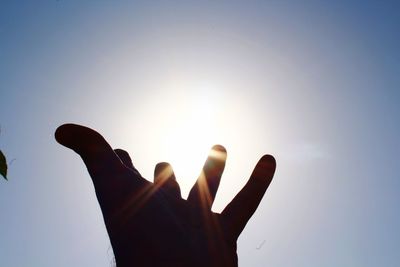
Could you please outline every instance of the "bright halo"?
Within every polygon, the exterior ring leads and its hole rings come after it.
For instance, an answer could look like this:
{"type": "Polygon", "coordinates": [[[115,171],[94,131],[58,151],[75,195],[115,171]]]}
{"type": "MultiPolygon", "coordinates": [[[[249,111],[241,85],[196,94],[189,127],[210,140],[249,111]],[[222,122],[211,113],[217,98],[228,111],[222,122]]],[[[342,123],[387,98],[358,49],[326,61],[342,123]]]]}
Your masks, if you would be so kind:
{"type": "Polygon", "coordinates": [[[182,188],[190,188],[193,182],[200,174],[204,163],[210,151],[212,146],[218,143],[217,114],[218,109],[217,102],[218,103],[215,91],[210,93],[210,87],[203,90],[198,94],[188,101],[184,107],[174,112],[174,120],[171,120],[171,125],[165,129],[164,142],[164,146],[168,154],[169,160],[173,167],[177,178],[182,188]]]}

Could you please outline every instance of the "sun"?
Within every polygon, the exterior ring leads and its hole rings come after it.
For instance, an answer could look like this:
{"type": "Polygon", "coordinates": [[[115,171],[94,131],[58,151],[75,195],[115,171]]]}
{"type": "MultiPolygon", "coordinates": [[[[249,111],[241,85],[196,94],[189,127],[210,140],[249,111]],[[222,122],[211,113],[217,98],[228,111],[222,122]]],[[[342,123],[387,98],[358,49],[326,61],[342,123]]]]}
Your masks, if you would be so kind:
{"type": "Polygon", "coordinates": [[[202,90],[191,99],[185,99],[186,103],[183,108],[177,108],[172,114],[174,118],[170,123],[170,125],[164,129],[163,140],[163,146],[168,155],[168,160],[173,167],[177,178],[180,184],[183,189],[191,187],[194,180],[201,174],[201,170],[206,159],[211,150],[212,146],[219,143],[220,130],[218,124],[218,110],[217,99],[215,93],[210,92],[210,87],[206,90],[202,90]]]}
{"type": "Polygon", "coordinates": [[[165,137],[166,143],[165,145],[169,155],[171,163],[178,178],[184,178],[180,180],[181,184],[195,176],[199,175],[204,162],[212,146],[216,142],[211,128],[213,123],[199,110],[195,112],[187,114],[181,120],[176,122],[174,126],[165,137]]]}

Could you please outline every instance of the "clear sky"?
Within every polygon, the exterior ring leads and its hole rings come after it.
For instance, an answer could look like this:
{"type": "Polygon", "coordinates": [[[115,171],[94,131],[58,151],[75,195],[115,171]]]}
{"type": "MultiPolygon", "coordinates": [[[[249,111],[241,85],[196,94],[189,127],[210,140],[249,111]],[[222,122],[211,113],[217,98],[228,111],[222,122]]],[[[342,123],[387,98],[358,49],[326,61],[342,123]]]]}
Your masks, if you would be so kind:
{"type": "Polygon", "coordinates": [[[151,179],[154,165],[160,161],[171,161],[185,197],[194,182],[210,147],[218,142],[228,149],[228,162],[213,209],[220,212],[245,183],[258,158],[265,153],[274,154],[278,165],[276,175],[261,204],[238,240],[239,266],[310,267],[354,267],[399,266],[400,262],[400,138],[400,5],[394,1],[180,1],[40,1],[0,0],[0,148],[10,160],[15,159],[9,167],[9,181],[0,180],[0,266],[14,267],[35,266],[111,266],[113,255],[89,175],[79,157],[56,143],[53,136],[56,127],[66,122],[79,123],[96,129],[104,135],[113,147],[130,151],[136,166],[146,178],[151,179]],[[260,250],[255,249],[266,240],[260,250]]]}

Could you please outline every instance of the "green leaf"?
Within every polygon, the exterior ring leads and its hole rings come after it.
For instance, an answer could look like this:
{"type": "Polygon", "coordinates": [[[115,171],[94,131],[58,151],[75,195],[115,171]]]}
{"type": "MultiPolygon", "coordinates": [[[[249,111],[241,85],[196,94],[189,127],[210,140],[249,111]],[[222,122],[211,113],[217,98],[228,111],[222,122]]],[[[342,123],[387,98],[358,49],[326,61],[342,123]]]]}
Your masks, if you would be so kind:
{"type": "Polygon", "coordinates": [[[7,181],[7,164],[5,156],[0,149],[0,173],[7,181]]]}

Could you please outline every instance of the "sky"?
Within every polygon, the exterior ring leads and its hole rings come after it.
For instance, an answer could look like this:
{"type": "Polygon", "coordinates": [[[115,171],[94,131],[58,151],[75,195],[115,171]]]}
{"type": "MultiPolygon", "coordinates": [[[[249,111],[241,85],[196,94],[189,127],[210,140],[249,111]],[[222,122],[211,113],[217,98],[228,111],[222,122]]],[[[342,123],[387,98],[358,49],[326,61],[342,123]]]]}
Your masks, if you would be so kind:
{"type": "Polygon", "coordinates": [[[246,182],[257,160],[265,153],[274,155],[278,163],[275,177],[259,207],[238,240],[239,266],[310,267],[348,266],[353,267],[398,266],[400,261],[400,166],[400,86],[400,5],[394,1],[126,1],[122,0],[86,1],[10,1],[0,0],[0,146],[10,163],[8,181],[0,179],[0,266],[16,267],[33,266],[112,266],[113,254],[90,178],[80,158],[71,151],[55,143],[54,132],[59,125],[69,122],[85,125],[100,131],[113,147],[126,149],[143,176],[151,181],[154,165],[160,161],[171,161],[184,197],[188,194],[212,145],[221,144],[228,149],[228,160],[213,210],[219,213],[246,182]]]}

